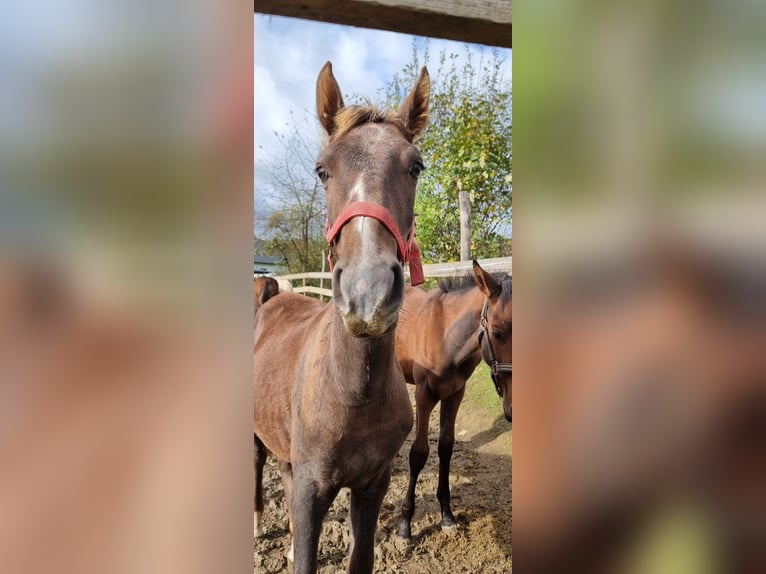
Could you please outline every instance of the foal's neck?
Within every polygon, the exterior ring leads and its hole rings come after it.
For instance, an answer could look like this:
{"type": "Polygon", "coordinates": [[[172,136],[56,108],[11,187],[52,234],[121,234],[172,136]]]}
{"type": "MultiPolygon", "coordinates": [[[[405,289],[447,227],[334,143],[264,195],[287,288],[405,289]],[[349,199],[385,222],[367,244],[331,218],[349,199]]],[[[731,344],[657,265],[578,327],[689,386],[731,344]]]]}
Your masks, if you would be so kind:
{"type": "Polygon", "coordinates": [[[335,313],[330,331],[330,340],[328,345],[330,376],[339,394],[338,399],[347,404],[360,405],[385,398],[395,381],[393,377],[398,366],[395,353],[395,337],[393,331],[382,336],[362,338],[351,336],[346,329],[341,318],[335,313]]]}
{"type": "Polygon", "coordinates": [[[481,312],[484,296],[477,287],[464,291],[448,292],[443,295],[442,303],[445,322],[444,327],[444,341],[445,349],[455,365],[460,365],[473,355],[479,352],[478,341],[478,335],[481,312]]]}

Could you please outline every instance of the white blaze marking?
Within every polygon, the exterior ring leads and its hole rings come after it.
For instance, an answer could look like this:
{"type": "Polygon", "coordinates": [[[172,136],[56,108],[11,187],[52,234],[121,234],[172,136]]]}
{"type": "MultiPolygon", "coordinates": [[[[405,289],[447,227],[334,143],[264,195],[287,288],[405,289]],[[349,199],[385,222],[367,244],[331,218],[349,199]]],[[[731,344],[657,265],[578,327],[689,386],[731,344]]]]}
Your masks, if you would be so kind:
{"type": "MultiPolygon", "coordinates": [[[[362,247],[362,254],[365,258],[373,251],[372,247],[373,243],[372,238],[368,238],[365,234],[370,232],[370,227],[365,225],[367,217],[362,216],[355,218],[354,223],[359,234],[362,247]]],[[[366,191],[361,175],[355,183],[350,193],[350,201],[366,201],[366,191]]]]}
{"type": "Polygon", "coordinates": [[[350,195],[350,201],[366,201],[365,194],[365,189],[364,184],[360,176],[351,190],[350,195]]]}

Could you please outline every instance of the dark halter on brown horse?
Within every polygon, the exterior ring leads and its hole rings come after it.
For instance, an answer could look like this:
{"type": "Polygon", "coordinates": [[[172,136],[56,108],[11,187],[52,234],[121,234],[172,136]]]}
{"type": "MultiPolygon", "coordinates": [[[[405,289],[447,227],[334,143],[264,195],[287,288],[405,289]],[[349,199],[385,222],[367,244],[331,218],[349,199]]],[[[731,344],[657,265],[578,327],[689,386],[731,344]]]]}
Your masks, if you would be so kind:
{"type": "Polygon", "coordinates": [[[502,397],[502,390],[497,376],[502,373],[512,373],[512,363],[505,363],[497,361],[488,333],[488,321],[487,316],[489,299],[485,299],[482,309],[480,320],[480,330],[478,336],[478,345],[483,359],[491,369],[491,377],[497,392],[498,396],[502,397]]]}

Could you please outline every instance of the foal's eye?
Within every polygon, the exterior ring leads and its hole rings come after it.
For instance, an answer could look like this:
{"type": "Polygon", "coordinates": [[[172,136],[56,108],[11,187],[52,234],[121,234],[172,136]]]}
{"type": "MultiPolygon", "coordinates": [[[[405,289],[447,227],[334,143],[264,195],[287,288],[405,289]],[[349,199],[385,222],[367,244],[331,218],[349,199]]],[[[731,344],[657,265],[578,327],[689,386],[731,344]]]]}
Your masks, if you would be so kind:
{"type": "Polygon", "coordinates": [[[492,333],[493,337],[496,339],[500,341],[504,340],[505,336],[503,333],[497,330],[493,330],[492,333]]]}
{"type": "Polygon", "coordinates": [[[413,178],[417,179],[425,168],[424,164],[420,160],[416,160],[410,169],[410,174],[413,178]]]}
{"type": "Polygon", "coordinates": [[[329,174],[324,168],[321,164],[317,164],[315,168],[315,171],[320,180],[324,183],[326,182],[329,177],[329,174]]]}

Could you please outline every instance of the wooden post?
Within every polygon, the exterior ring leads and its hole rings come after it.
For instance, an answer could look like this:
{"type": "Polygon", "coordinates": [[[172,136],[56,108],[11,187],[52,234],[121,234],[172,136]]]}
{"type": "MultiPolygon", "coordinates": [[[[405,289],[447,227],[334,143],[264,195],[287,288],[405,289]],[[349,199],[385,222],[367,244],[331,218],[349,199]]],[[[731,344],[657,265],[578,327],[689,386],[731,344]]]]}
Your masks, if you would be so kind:
{"type": "Polygon", "coordinates": [[[460,231],[460,260],[467,261],[471,259],[471,205],[468,192],[463,190],[459,192],[460,231]]]}

